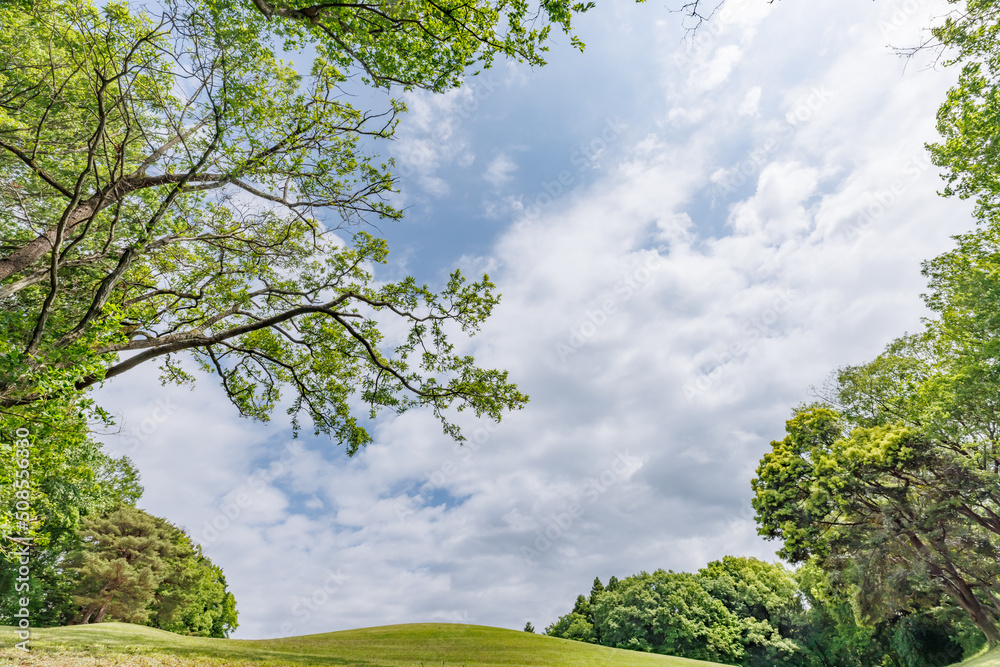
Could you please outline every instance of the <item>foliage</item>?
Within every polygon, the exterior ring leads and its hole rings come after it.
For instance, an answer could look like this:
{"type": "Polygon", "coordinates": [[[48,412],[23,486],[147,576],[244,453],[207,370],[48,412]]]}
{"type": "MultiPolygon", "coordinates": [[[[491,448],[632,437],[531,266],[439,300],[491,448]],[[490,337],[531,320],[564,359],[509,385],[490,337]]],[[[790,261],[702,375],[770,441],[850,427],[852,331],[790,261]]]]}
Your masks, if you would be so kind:
{"type": "Polygon", "coordinates": [[[598,636],[595,630],[591,600],[597,600],[592,594],[590,601],[581,594],[577,599],[570,613],[561,617],[554,623],[545,628],[545,634],[557,637],[590,643],[598,643],[598,636]]]}
{"type": "Polygon", "coordinates": [[[153,516],[154,521],[160,524],[170,539],[173,549],[172,556],[166,561],[163,576],[154,594],[149,624],[158,628],[181,634],[223,638],[238,627],[235,596],[228,591],[225,577],[221,569],[203,554],[200,545],[194,544],[183,531],[162,519],[153,516]]]}
{"type": "MultiPolygon", "coordinates": [[[[651,574],[645,572],[620,580],[615,589],[598,595],[593,610],[594,624],[600,633],[602,645],[707,660],[740,660],[745,652],[739,642],[740,632],[737,621],[721,602],[711,597],[700,585],[695,575],[658,570],[651,574]]],[[[582,617],[579,612],[572,612],[570,616],[582,617]]],[[[580,595],[578,603],[587,599],[580,595]]]]}
{"type": "Polygon", "coordinates": [[[425,0],[402,0],[390,3],[361,2],[346,6],[319,3],[315,4],[262,0],[208,0],[209,9],[229,20],[245,22],[246,30],[259,35],[262,45],[275,38],[283,40],[287,47],[298,47],[308,42],[314,43],[318,52],[341,68],[362,70],[365,82],[384,87],[398,85],[408,88],[419,87],[440,92],[460,85],[466,69],[476,66],[489,68],[497,56],[514,59],[532,65],[545,65],[543,55],[553,28],[565,33],[576,48],[583,50],[583,44],[572,33],[572,18],[594,7],[594,3],[568,0],[543,0],[537,4],[519,0],[447,0],[432,2],[425,0]]]}
{"type": "Polygon", "coordinates": [[[873,621],[911,610],[921,598],[944,590],[968,614],[992,644],[998,641],[995,582],[999,574],[993,540],[963,515],[962,499],[951,496],[955,460],[917,429],[902,423],[855,428],[846,435],[839,414],[827,408],[816,406],[800,409],[786,424],[787,437],[775,443],[762,460],[752,483],[755,494],[753,502],[762,536],[784,541],[778,553],[794,562],[817,556],[827,568],[856,568],[860,578],[858,602],[862,618],[873,621]]]}
{"type": "Polygon", "coordinates": [[[781,565],[768,563],[754,558],[725,556],[721,561],[712,562],[698,572],[700,584],[711,596],[721,601],[736,618],[747,623],[742,642],[747,651],[746,664],[763,667],[774,667],[785,664],[802,664],[799,649],[791,640],[797,630],[802,608],[796,583],[791,574],[781,565]],[[760,622],[754,625],[750,619],[760,622]]]}
{"type": "Polygon", "coordinates": [[[607,588],[595,579],[590,598],[579,595],[572,611],[545,629],[549,635],[621,648],[744,665],[793,665],[799,648],[780,633],[780,622],[789,630],[792,623],[791,615],[797,608],[797,591],[789,575],[781,568],[752,559],[727,557],[694,574],[657,571],[651,574],[644,573],[619,580],[613,576],[607,588]]]}
{"type": "Polygon", "coordinates": [[[889,664],[893,664],[882,641],[881,634],[876,627],[858,623],[853,603],[855,590],[845,579],[842,572],[826,572],[815,559],[810,559],[795,571],[795,579],[804,601],[804,617],[796,636],[809,660],[803,664],[812,667],[862,667],[889,664]]]}
{"type": "Polygon", "coordinates": [[[964,655],[972,655],[983,646],[982,635],[962,612],[942,598],[928,599],[908,611],[881,620],[874,624],[859,622],[856,602],[859,585],[858,571],[852,569],[824,570],[815,558],[802,565],[794,575],[806,604],[802,623],[795,634],[805,653],[803,664],[809,667],[866,667],[874,665],[916,667],[942,667],[958,661],[964,655]]]}
{"type": "Polygon", "coordinates": [[[595,604],[597,596],[601,593],[605,591],[605,588],[601,581],[599,577],[595,577],[588,600],[588,601],[591,606],[595,604]]]}
{"type": "Polygon", "coordinates": [[[0,414],[0,561],[0,622],[8,622],[20,606],[18,602],[23,595],[17,593],[13,551],[16,546],[12,538],[30,540],[31,571],[28,586],[32,622],[41,626],[68,622],[75,613],[72,601],[72,585],[63,574],[59,564],[60,555],[76,547],[78,530],[85,515],[98,515],[119,504],[134,502],[142,492],[137,473],[127,458],[111,458],[89,437],[91,409],[86,402],[50,402],[17,407],[0,414]],[[17,489],[14,482],[17,469],[13,446],[19,429],[27,429],[29,474],[27,487],[17,489]],[[16,491],[25,491],[29,508],[25,516],[18,517],[16,491]]]}
{"type": "Polygon", "coordinates": [[[166,570],[166,559],[174,555],[170,537],[152,517],[134,508],[121,507],[101,517],[86,518],[81,533],[81,547],[68,556],[66,566],[73,574],[77,584],[74,601],[80,608],[77,623],[103,622],[106,618],[142,624],[148,620],[156,589],[166,570]]]}
{"type": "Polygon", "coordinates": [[[74,600],[80,609],[77,623],[101,622],[107,618],[149,625],[178,633],[225,638],[237,625],[235,599],[227,590],[224,575],[182,531],[164,520],[129,506],[122,506],[102,516],[84,519],[80,547],[66,557],[65,567],[73,576],[76,586],[74,600]]]}
{"type": "Polygon", "coordinates": [[[856,605],[859,572],[855,569],[825,570],[818,559],[810,559],[795,571],[752,558],[727,556],[706,566],[693,575],[659,570],[651,575],[644,573],[618,581],[610,594],[596,579],[590,599],[579,595],[572,611],[546,628],[547,635],[578,641],[753,667],[942,667],[980,650],[983,636],[967,618],[939,596],[928,595],[904,611],[870,625],[859,621],[856,605]]]}
{"type": "Polygon", "coordinates": [[[998,148],[1000,117],[1000,63],[997,58],[1000,29],[1000,13],[993,0],[967,0],[961,10],[953,13],[932,32],[942,46],[950,50],[947,65],[961,64],[960,80],[949,92],[937,115],[940,142],[927,145],[934,163],[946,168],[944,196],[958,195],[962,198],[974,198],[977,202],[977,215],[986,218],[993,217],[1000,199],[1000,155],[998,148]]]}
{"type": "MultiPolygon", "coordinates": [[[[375,163],[366,153],[366,142],[391,138],[401,104],[391,101],[385,113],[361,112],[345,101],[340,89],[347,76],[333,55],[320,53],[305,76],[281,61],[267,41],[267,25],[289,36],[304,29],[299,23],[266,19],[233,3],[172,2],[156,17],[114,3],[99,7],[81,0],[37,0],[25,8],[0,5],[0,230],[6,256],[0,258],[0,406],[16,406],[73,394],[153,360],[161,362],[165,381],[191,382],[184,355],[217,378],[242,415],[266,420],[285,394],[294,429],[302,416],[355,452],[371,439],[351,404],[363,402],[371,419],[384,410],[428,407],[453,437],[462,437],[444,413],[452,407],[496,419],[527,401],[502,371],[479,368],[449,342],[449,334],[474,334],[499,300],[488,277],[470,283],[456,271],[437,293],[409,278],[393,283],[376,282],[373,268],[387,260],[386,242],[359,231],[346,243],[336,230],[373,218],[401,217],[384,199],[393,187],[388,165],[375,163]]],[[[403,32],[378,39],[416,39],[417,26],[406,21],[403,32]]],[[[434,41],[445,60],[465,57],[434,41]]],[[[356,27],[365,25],[366,6],[360,5],[356,27]]],[[[384,74],[401,63],[373,66],[384,74]]],[[[427,72],[413,72],[414,82],[426,81],[427,72]]],[[[420,67],[447,67],[431,58],[420,67]]],[[[355,44],[362,59],[375,54],[355,44]]],[[[561,3],[544,3],[559,15],[561,3]]]]}
{"type": "Polygon", "coordinates": [[[937,317],[926,321],[924,331],[896,339],[875,361],[839,370],[826,398],[840,413],[839,417],[827,410],[825,419],[839,421],[841,431],[816,446],[790,446],[796,439],[792,433],[763,460],[756,504],[763,513],[762,531],[782,539],[788,554],[795,558],[799,545],[809,552],[855,560],[865,574],[856,598],[862,612],[875,619],[903,607],[919,590],[926,601],[928,587],[947,591],[995,644],[998,602],[996,555],[1000,538],[1000,494],[996,483],[1000,462],[996,404],[1000,389],[995,362],[998,352],[997,296],[1000,292],[1000,235],[987,210],[980,206],[981,227],[956,237],[956,248],[923,264],[930,291],[924,298],[937,317]],[[836,511],[835,527],[826,525],[836,511]]]}

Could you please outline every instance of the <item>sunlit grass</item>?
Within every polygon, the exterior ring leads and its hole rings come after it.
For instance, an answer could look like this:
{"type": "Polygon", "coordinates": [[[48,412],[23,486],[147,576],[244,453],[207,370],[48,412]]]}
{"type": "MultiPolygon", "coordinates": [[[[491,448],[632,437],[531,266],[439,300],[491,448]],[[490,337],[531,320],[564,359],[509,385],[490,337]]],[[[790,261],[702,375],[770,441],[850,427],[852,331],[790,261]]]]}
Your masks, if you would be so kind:
{"type": "Polygon", "coordinates": [[[1000,650],[993,650],[963,662],[952,667],[1000,667],[1000,650]]]}
{"type": "Polygon", "coordinates": [[[14,634],[11,628],[0,628],[0,665],[88,667],[92,665],[115,665],[121,667],[187,667],[217,665],[249,666],[360,665],[375,667],[483,667],[515,665],[533,667],[709,667],[712,663],[612,649],[518,631],[481,626],[449,624],[416,624],[388,626],[272,640],[227,640],[184,637],[142,626],[116,623],[34,630],[30,655],[13,648],[14,634]]]}

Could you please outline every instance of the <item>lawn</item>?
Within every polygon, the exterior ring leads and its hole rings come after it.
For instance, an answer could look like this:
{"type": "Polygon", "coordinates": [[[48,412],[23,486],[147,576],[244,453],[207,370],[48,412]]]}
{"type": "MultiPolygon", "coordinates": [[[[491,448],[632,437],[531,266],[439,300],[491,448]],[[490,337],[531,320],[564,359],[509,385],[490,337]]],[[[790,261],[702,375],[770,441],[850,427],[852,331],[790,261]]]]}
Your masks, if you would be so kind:
{"type": "Polygon", "coordinates": [[[14,648],[14,629],[0,627],[0,665],[87,667],[101,665],[124,667],[189,667],[215,665],[286,667],[345,665],[380,667],[486,667],[511,665],[549,667],[711,667],[712,663],[619,650],[512,630],[472,625],[444,624],[419,624],[397,625],[270,640],[230,640],[184,637],[146,627],[117,623],[34,630],[30,655],[14,648]]]}
{"type": "Polygon", "coordinates": [[[972,658],[952,667],[1000,667],[1000,650],[995,650],[974,658],[972,658]]]}

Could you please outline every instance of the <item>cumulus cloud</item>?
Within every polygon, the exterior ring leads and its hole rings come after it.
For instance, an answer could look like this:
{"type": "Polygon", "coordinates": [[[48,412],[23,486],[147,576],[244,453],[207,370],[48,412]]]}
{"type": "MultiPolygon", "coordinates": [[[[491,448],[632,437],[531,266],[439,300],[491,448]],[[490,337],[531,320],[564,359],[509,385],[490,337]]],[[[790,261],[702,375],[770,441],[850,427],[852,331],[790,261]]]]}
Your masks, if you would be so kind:
{"type": "MultiPolygon", "coordinates": [[[[477,339],[459,343],[486,366],[507,368],[533,401],[497,426],[462,416],[470,441],[454,447],[430,416],[419,411],[377,422],[375,443],[350,460],[333,443],[308,437],[295,446],[279,418],[266,426],[239,420],[210,382],[195,392],[161,390],[147,370],[111,383],[98,396],[143,436],[108,438],[109,446],[133,455],[145,479],[144,506],[190,528],[225,572],[241,606],[240,637],[287,635],[400,622],[439,620],[521,628],[527,619],[540,628],[565,612],[594,579],[663,567],[690,571],[728,553],[772,558],[775,546],[757,538],[748,499],[754,468],[791,411],[835,367],[872,357],[892,338],[918,325],[921,314],[919,261],[947,248],[949,235],[970,226],[966,205],[936,197],[937,176],[921,157],[923,142],[933,138],[934,109],[952,74],[901,72],[885,54],[879,8],[861,8],[852,16],[832,7],[734,2],[734,12],[697,54],[707,77],[697,86],[669,57],[645,65],[634,86],[661,86],[647,126],[587,180],[578,179],[531,212],[512,216],[488,254],[462,258],[466,267],[489,271],[504,299],[477,339]],[[157,422],[155,408],[165,395],[172,403],[170,416],[157,422]],[[773,92],[774,104],[758,104],[764,89],[773,92]]],[[[441,132],[442,144],[431,144],[423,178],[432,180],[443,163],[470,154],[459,129],[464,92],[410,103],[417,125],[407,151],[426,133],[441,132]]],[[[614,10],[632,22],[622,41],[658,28],[649,22],[650,5],[614,10]]],[[[496,186],[512,173],[497,145],[485,179],[496,186]]],[[[427,179],[419,185],[431,194],[448,190],[427,179]]],[[[675,30],[671,48],[688,58],[675,30]]],[[[539,96],[528,78],[522,94],[539,96]]]]}
{"type": "Polygon", "coordinates": [[[453,162],[463,167],[471,166],[476,159],[463,125],[503,84],[493,71],[472,79],[464,86],[437,95],[426,91],[411,91],[404,94],[403,99],[407,106],[406,122],[400,126],[390,152],[397,165],[397,172],[403,179],[404,184],[415,184],[424,192],[438,199],[450,194],[450,186],[437,173],[440,168],[453,162]]]}

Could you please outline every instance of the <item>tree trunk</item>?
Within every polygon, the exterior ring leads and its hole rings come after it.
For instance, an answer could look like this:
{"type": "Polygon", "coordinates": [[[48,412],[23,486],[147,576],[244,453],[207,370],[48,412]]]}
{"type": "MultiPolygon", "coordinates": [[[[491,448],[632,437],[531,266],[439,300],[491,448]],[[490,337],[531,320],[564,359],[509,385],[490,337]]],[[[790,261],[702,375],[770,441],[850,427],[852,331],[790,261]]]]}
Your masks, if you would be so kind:
{"type": "MultiPolygon", "coordinates": [[[[1000,644],[1000,630],[986,608],[981,604],[972,591],[969,589],[957,595],[952,595],[986,637],[989,645],[994,647],[1000,644]]],[[[967,584],[963,583],[967,589],[967,584]]]]}
{"type": "Polygon", "coordinates": [[[104,603],[100,610],[99,610],[94,622],[99,623],[103,622],[108,607],[110,603],[110,598],[104,602],[104,603]]]}
{"type": "Polygon", "coordinates": [[[969,616],[976,626],[982,631],[991,647],[1000,645],[1000,630],[994,617],[976,596],[974,590],[962,576],[952,562],[941,556],[944,561],[943,565],[938,565],[931,550],[914,533],[908,533],[909,541],[924,561],[930,575],[941,582],[948,593],[969,616]]]}
{"type": "MultiPolygon", "coordinates": [[[[53,247],[55,243],[58,228],[54,225],[34,239],[26,243],[6,257],[0,260],[0,280],[6,279],[12,275],[29,267],[53,247]]],[[[68,235],[80,224],[96,214],[101,200],[101,195],[94,195],[87,200],[80,202],[73,211],[67,215],[64,233],[68,235]]],[[[105,203],[101,208],[107,207],[105,203]]]]}
{"type": "Polygon", "coordinates": [[[95,605],[90,603],[85,609],[81,611],[81,615],[78,617],[77,624],[87,624],[90,618],[93,614],[95,610],[95,605]]]}

